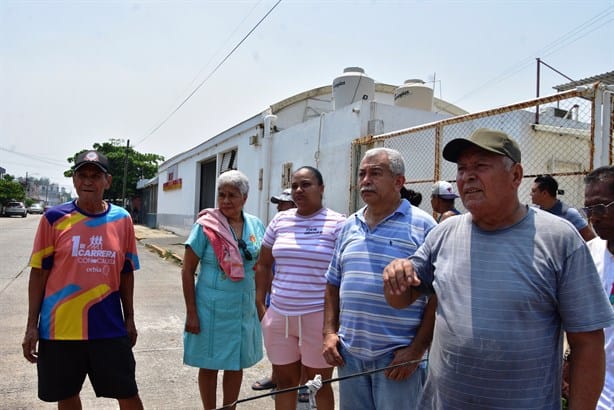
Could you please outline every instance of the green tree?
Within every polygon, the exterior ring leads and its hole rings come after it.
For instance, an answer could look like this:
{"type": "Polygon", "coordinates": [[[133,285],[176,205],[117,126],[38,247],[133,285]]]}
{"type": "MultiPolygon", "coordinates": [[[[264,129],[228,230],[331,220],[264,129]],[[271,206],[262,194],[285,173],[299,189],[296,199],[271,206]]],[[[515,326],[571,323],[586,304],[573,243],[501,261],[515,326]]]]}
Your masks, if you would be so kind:
{"type": "MultiPolygon", "coordinates": [[[[127,199],[136,195],[136,185],[138,180],[153,178],[157,173],[159,162],[164,161],[164,157],[157,154],[146,154],[138,152],[131,147],[126,148],[126,144],[124,140],[118,139],[110,139],[109,142],[99,143],[94,143],[92,148],[106,155],[109,161],[110,172],[113,177],[111,188],[105,192],[105,198],[120,204],[123,199],[122,195],[124,174],[124,166],[127,158],[126,187],[125,195],[127,199]]],[[[86,149],[76,153],[71,157],[66,159],[70,165],[74,165],[77,155],[90,149],[86,149]]],[[[63,173],[67,177],[72,177],[72,170],[68,170],[63,173]]]]}
{"type": "Polygon", "coordinates": [[[12,200],[23,201],[25,197],[25,191],[23,186],[16,180],[14,176],[6,174],[0,180],[0,204],[4,205],[12,200]]]}

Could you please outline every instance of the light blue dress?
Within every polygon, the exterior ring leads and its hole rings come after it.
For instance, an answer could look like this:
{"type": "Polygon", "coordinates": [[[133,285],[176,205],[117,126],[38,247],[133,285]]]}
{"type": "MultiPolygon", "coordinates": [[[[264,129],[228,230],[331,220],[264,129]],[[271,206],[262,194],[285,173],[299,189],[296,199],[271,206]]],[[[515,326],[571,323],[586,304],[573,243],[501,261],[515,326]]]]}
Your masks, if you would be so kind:
{"type": "Polygon", "coordinates": [[[201,330],[199,334],[184,332],[184,363],[193,367],[222,370],[238,370],[249,367],[261,360],[263,356],[261,329],[255,305],[255,274],[253,267],[258,257],[261,243],[265,228],[261,221],[252,215],[243,212],[244,220],[242,239],[247,243],[247,250],[252,254],[252,260],[246,260],[244,251],[240,251],[245,269],[245,279],[233,282],[220,268],[210,242],[204,233],[201,225],[195,224],[185,244],[189,246],[200,259],[200,268],[196,282],[195,295],[201,330]]]}

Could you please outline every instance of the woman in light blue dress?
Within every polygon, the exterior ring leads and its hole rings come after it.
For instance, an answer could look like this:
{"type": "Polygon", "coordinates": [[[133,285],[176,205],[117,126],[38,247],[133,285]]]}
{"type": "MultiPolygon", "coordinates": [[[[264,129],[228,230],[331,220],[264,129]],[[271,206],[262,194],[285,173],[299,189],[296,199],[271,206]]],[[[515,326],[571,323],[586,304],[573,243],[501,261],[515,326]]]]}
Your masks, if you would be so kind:
{"type": "Polygon", "coordinates": [[[217,182],[218,189],[217,198],[218,207],[202,211],[186,242],[182,273],[183,290],[186,307],[186,320],[184,338],[184,364],[199,368],[198,383],[204,409],[216,408],[217,375],[219,370],[223,370],[223,405],[233,404],[238,398],[243,375],[242,369],[253,365],[263,358],[261,329],[255,306],[255,287],[253,267],[257,259],[265,227],[258,218],[243,211],[249,188],[247,177],[239,171],[229,171],[220,175],[217,182]],[[196,276],[196,270],[200,261],[200,268],[196,276]]]}

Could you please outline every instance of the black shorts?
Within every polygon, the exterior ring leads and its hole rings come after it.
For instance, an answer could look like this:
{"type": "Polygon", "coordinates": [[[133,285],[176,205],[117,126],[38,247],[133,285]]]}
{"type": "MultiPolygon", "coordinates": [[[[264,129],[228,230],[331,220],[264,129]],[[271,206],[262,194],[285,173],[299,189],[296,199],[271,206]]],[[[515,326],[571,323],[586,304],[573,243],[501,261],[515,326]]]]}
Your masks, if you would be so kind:
{"type": "Polygon", "coordinates": [[[119,338],[73,341],[39,340],[37,365],[38,371],[38,395],[41,400],[49,402],[54,402],[66,399],[78,394],[81,389],[87,374],[97,396],[120,399],[130,398],[138,393],[135,377],[135,361],[128,336],[119,338]]]}

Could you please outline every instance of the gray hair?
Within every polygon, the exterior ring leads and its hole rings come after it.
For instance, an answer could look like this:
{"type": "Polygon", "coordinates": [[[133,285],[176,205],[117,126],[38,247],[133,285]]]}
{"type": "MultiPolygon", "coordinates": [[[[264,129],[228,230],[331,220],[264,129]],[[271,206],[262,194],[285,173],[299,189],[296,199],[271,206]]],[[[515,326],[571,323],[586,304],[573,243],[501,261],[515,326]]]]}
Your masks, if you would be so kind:
{"type": "Polygon", "coordinates": [[[247,195],[249,191],[249,182],[247,176],[241,172],[237,170],[231,170],[224,172],[218,177],[217,182],[218,188],[224,185],[230,185],[236,188],[240,191],[242,195],[247,195]]]}
{"type": "Polygon", "coordinates": [[[389,161],[389,167],[392,174],[396,176],[399,175],[405,176],[405,169],[404,160],[402,156],[399,151],[392,149],[384,147],[378,147],[367,150],[363,158],[364,159],[379,155],[379,154],[384,153],[386,154],[389,161]]]}
{"type": "Polygon", "coordinates": [[[517,163],[515,161],[510,158],[506,156],[503,156],[503,161],[504,167],[506,171],[511,171],[512,167],[517,163]]]}

